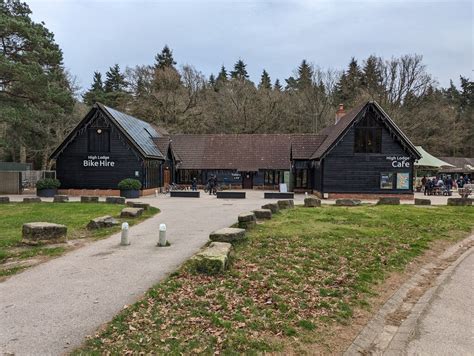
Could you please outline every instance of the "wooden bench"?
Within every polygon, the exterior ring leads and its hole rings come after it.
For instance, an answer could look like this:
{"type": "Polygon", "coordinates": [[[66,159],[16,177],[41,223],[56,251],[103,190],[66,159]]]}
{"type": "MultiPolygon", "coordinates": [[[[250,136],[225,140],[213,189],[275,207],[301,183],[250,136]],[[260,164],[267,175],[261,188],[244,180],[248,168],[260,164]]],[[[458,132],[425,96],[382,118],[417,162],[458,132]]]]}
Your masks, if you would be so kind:
{"type": "Polygon", "coordinates": [[[241,192],[223,191],[218,191],[217,194],[217,198],[220,199],[245,199],[246,197],[246,192],[241,192]]]}
{"type": "Polygon", "coordinates": [[[294,199],[294,193],[292,192],[285,192],[287,193],[279,192],[265,192],[264,195],[264,199],[294,199]]]}
{"type": "Polygon", "coordinates": [[[193,198],[200,198],[200,192],[198,191],[170,191],[170,197],[176,197],[193,198]]]}

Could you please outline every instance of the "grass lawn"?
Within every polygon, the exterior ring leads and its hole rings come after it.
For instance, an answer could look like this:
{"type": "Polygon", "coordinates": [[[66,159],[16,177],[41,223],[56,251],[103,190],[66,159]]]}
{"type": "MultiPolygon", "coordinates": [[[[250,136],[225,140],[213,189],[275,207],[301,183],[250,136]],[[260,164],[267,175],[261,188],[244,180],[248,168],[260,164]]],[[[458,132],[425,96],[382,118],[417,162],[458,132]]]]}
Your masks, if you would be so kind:
{"type": "MultiPolygon", "coordinates": [[[[115,217],[120,221],[120,212],[125,206],[101,203],[81,203],[71,202],[69,203],[13,203],[0,205],[0,277],[14,273],[22,268],[17,267],[9,268],[2,268],[2,264],[14,260],[24,259],[40,255],[55,256],[63,253],[67,249],[67,245],[61,246],[55,245],[54,247],[42,246],[35,247],[21,246],[20,242],[22,237],[22,227],[23,223],[43,221],[67,225],[68,231],[68,239],[85,238],[102,238],[120,230],[120,226],[112,228],[90,231],[85,228],[88,222],[92,219],[100,216],[109,215],[115,217]]],[[[141,217],[135,220],[130,219],[126,220],[132,225],[157,213],[159,209],[151,208],[141,217]]]]}
{"type": "Polygon", "coordinates": [[[74,353],[83,354],[108,352],[124,354],[128,351],[163,354],[214,354],[217,350],[222,354],[250,353],[254,354],[266,351],[291,351],[296,354],[311,350],[310,344],[325,345],[325,337],[332,326],[342,327],[349,324],[354,311],[359,308],[368,308],[376,284],[382,281],[391,271],[402,270],[406,264],[427,249],[432,241],[439,239],[455,241],[471,233],[474,226],[474,209],[469,207],[366,206],[351,208],[325,206],[321,208],[298,208],[281,212],[272,220],[257,226],[249,235],[249,240],[237,245],[231,269],[223,275],[213,277],[191,274],[185,265],[177,272],[151,289],[143,299],[122,312],[100,333],[87,341],[86,345],[74,353]]]}

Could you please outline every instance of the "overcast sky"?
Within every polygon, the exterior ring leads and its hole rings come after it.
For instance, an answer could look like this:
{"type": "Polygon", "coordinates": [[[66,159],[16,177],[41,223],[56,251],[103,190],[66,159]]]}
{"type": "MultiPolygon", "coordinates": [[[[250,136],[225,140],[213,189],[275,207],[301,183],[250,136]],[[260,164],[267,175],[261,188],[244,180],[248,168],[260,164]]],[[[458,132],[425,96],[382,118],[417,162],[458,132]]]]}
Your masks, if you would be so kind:
{"type": "Polygon", "coordinates": [[[450,77],[456,80],[461,75],[473,78],[473,6],[471,1],[418,1],[401,0],[329,1],[291,0],[281,1],[239,0],[138,1],[128,0],[26,0],[32,9],[34,21],[43,21],[54,34],[57,42],[63,50],[65,66],[78,78],[78,82],[85,90],[90,86],[93,70],[104,72],[116,62],[122,67],[153,63],[155,54],[166,44],[170,46],[179,65],[190,64],[207,75],[217,73],[223,63],[229,70],[239,57],[245,61],[252,80],[258,81],[262,70],[266,69],[273,80],[288,78],[303,58],[323,68],[344,69],[353,55],[361,61],[372,53],[386,58],[415,53],[423,55],[429,72],[444,86],[448,86],[450,77]]]}

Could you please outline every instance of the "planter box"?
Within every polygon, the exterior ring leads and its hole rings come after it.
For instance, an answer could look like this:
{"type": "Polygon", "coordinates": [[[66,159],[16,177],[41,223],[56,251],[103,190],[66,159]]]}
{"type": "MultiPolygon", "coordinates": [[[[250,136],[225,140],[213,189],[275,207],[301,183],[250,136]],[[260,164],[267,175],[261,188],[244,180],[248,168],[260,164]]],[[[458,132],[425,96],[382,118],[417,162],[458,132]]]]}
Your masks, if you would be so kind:
{"type": "Polygon", "coordinates": [[[45,189],[37,190],[37,196],[42,197],[55,197],[53,196],[57,195],[57,190],[56,188],[53,188],[49,189],[45,189]]]}
{"type": "Polygon", "coordinates": [[[294,193],[292,192],[283,193],[281,192],[265,192],[264,195],[264,199],[294,199],[294,193]]]}
{"type": "Polygon", "coordinates": [[[139,198],[140,196],[140,190],[120,190],[120,196],[128,199],[139,198]]]}
{"type": "Polygon", "coordinates": [[[245,199],[246,197],[246,193],[244,192],[240,192],[222,191],[218,191],[217,194],[217,198],[220,199],[245,199]]]}
{"type": "Polygon", "coordinates": [[[200,192],[198,191],[170,191],[170,197],[179,197],[196,198],[200,198],[200,192]]]}

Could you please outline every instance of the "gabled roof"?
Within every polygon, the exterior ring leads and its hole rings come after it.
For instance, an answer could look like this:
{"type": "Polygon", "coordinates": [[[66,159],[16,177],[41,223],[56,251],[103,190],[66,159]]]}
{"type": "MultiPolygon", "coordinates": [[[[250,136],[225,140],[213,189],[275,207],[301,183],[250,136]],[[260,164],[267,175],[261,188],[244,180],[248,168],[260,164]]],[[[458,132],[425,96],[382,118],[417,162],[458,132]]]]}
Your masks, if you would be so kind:
{"type": "Polygon", "coordinates": [[[146,156],[152,158],[164,158],[165,153],[160,152],[160,151],[153,141],[154,138],[158,138],[160,136],[152,125],[134,117],[98,103],[98,106],[109,114],[118,125],[129,137],[146,156]]]}
{"type": "Polygon", "coordinates": [[[172,149],[177,155],[181,161],[178,168],[185,169],[225,169],[243,171],[256,171],[264,169],[286,170],[290,169],[292,154],[294,159],[304,159],[309,160],[315,148],[323,141],[324,137],[318,135],[288,134],[221,134],[187,135],[171,135],[171,143],[172,149]]]}
{"type": "Polygon", "coordinates": [[[111,108],[99,103],[96,103],[80,123],[71,131],[67,137],[56,149],[50,156],[51,159],[56,159],[57,157],[75,137],[83,126],[93,119],[95,113],[99,110],[107,117],[130,142],[143,157],[155,159],[164,159],[166,154],[162,154],[153,141],[154,138],[160,137],[160,135],[151,124],[111,108]]]}
{"type": "Polygon", "coordinates": [[[414,145],[398,127],[392,119],[384,111],[376,101],[367,101],[353,108],[334,125],[328,127],[322,130],[319,134],[327,136],[325,140],[317,149],[312,156],[312,159],[320,160],[331,151],[331,150],[352,126],[357,120],[363,117],[367,110],[371,107],[378,112],[383,121],[389,129],[395,132],[400,141],[411,153],[416,159],[420,159],[421,155],[416,149],[414,145]]]}

